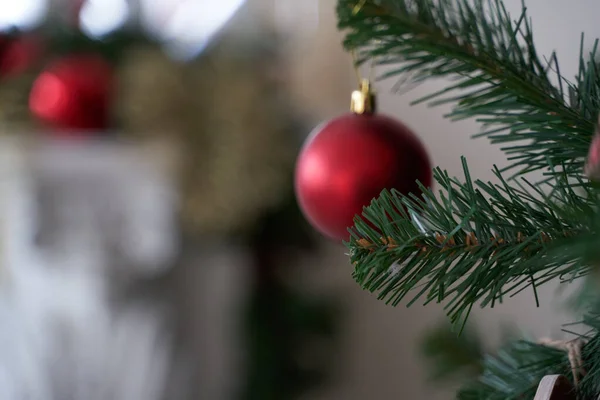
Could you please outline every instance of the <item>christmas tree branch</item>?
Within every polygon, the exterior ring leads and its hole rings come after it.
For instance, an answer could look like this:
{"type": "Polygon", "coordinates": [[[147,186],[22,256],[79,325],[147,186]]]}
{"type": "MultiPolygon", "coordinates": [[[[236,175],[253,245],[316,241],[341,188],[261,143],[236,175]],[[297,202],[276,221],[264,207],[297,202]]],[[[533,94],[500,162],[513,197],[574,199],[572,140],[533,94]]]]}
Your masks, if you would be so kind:
{"type": "Polygon", "coordinates": [[[356,218],[349,244],[351,260],[355,267],[354,278],[367,290],[378,293],[380,298],[394,305],[413,292],[411,304],[425,295],[425,303],[449,300],[445,306],[453,322],[465,321],[473,305],[492,306],[506,296],[532,286],[535,295],[537,286],[554,278],[580,276],[588,273],[588,267],[581,257],[580,248],[570,245],[590,232],[591,227],[576,221],[584,221],[593,208],[589,201],[575,192],[566,182],[566,178],[552,183],[549,193],[522,180],[513,187],[509,186],[497,169],[498,185],[472,180],[463,157],[465,181],[460,182],[438,168],[433,175],[442,189],[437,197],[432,190],[422,187],[422,198],[386,191],[363,210],[363,218],[356,218]]]}
{"type": "Polygon", "coordinates": [[[578,398],[585,400],[596,399],[600,390],[600,375],[597,371],[600,366],[600,304],[596,293],[594,302],[587,303],[588,312],[582,321],[573,325],[585,325],[588,329],[585,334],[573,334],[573,340],[578,340],[581,346],[580,373],[584,372],[584,376],[578,375],[577,385],[573,373],[573,366],[566,346],[558,346],[558,343],[567,344],[567,341],[553,344],[543,344],[547,341],[511,340],[493,354],[484,354],[481,349],[481,339],[470,330],[468,335],[457,336],[446,329],[439,329],[429,333],[423,344],[423,351],[433,368],[445,373],[436,377],[439,380],[452,377],[454,382],[457,377],[456,372],[467,369],[468,374],[464,375],[463,384],[457,395],[458,399],[475,400],[532,399],[542,378],[547,375],[563,375],[576,387],[578,398]]]}
{"type": "Polygon", "coordinates": [[[457,399],[464,400],[482,400],[533,399],[540,381],[544,376],[560,374],[572,380],[567,352],[562,350],[527,341],[515,341],[506,345],[493,355],[486,355],[482,361],[483,371],[478,378],[465,384],[458,392],[457,399]]]}
{"type": "Polygon", "coordinates": [[[549,164],[564,166],[569,173],[577,174],[587,153],[600,101],[600,82],[594,60],[595,49],[588,59],[582,53],[580,71],[575,83],[569,83],[561,76],[556,56],[552,56],[544,62],[537,53],[530,24],[524,8],[519,18],[513,21],[500,0],[477,1],[460,0],[338,0],[339,28],[348,30],[344,45],[349,49],[358,49],[363,60],[372,58],[389,69],[385,76],[401,76],[417,83],[440,77],[453,79],[444,89],[416,101],[437,105],[449,103],[455,104],[449,117],[453,119],[475,118],[484,125],[484,132],[477,136],[487,136],[492,142],[507,145],[503,148],[512,162],[510,168],[518,168],[517,173],[547,169],[549,164]],[[551,74],[556,74],[557,85],[552,83],[551,74]]]}

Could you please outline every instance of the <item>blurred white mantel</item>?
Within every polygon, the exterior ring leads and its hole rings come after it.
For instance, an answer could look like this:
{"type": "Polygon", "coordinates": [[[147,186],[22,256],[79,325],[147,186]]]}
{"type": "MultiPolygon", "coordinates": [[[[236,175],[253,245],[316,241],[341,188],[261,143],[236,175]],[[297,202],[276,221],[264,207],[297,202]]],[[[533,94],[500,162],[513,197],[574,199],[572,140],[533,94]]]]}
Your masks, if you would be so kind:
{"type": "Polygon", "coordinates": [[[157,400],[162,398],[170,357],[162,312],[139,304],[114,311],[109,304],[110,291],[115,279],[125,275],[130,279],[161,273],[175,254],[177,245],[174,227],[174,192],[171,178],[156,156],[146,148],[108,143],[37,142],[34,146],[14,139],[3,139],[0,144],[0,256],[0,399],[60,400],[68,398],[92,400],[157,400]],[[121,275],[110,274],[110,268],[116,268],[112,254],[116,251],[121,257],[117,267],[133,269],[121,275]]]}
{"type": "Polygon", "coordinates": [[[87,247],[82,243],[74,243],[90,235],[103,236],[89,240],[105,241],[127,259],[126,262],[149,272],[166,265],[176,252],[174,214],[176,197],[173,179],[166,167],[165,152],[160,153],[155,147],[122,144],[109,141],[48,141],[40,143],[28,152],[28,168],[38,191],[36,195],[44,201],[44,191],[49,191],[50,204],[39,204],[41,211],[50,207],[53,221],[59,224],[66,224],[72,227],[63,239],[62,245],[73,251],[78,248],[87,247]]]}

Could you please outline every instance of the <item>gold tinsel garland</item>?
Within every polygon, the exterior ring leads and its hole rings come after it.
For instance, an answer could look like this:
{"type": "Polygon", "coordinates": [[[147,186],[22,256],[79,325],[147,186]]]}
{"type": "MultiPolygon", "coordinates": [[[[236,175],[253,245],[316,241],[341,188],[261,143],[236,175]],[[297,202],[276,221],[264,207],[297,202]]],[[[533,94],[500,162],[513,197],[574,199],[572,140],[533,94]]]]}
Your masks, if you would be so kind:
{"type": "Polygon", "coordinates": [[[30,91],[37,73],[28,72],[9,79],[0,80],[0,131],[2,135],[17,133],[16,134],[30,133],[36,129],[37,125],[31,115],[28,104],[30,91]]]}
{"type": "Polygon", "coordinates": [[[126,135],[172,138],[181,148],[180,176],[182,203],[182,219],[187,228],[199,234],[228,234],[240,232],[254,224],[265,211],[278,205],[289,192],[292,164],[296,150],[290,111],[282,108],[271,80],[266,71],[254,59],[228,51],[227,47],[220,47],[191,64],[178,64],[170,60],[158,49],[141,49],[130,54],[120,71],[118,118],[126,135]]]}

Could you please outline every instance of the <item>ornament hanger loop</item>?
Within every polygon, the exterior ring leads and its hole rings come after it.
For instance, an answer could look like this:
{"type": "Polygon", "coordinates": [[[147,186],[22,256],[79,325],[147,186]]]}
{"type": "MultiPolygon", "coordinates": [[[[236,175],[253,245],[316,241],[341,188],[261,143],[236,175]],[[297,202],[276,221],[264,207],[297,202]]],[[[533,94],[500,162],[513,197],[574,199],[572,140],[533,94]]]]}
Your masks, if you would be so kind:
{"type": "Polygon", "coordinates": [[[375,81],[375,60],[371,58],[369,69],[368,78],[363,78],[360,69],[360,64],[357,53],[356,49],[352,49],[351,52],[353,66],[357,79],[359,85],[366,79],[372,82],[375,81]]]}
{"type": "Polygon", "coordinates": [[[375,94],[372,88],[371,82],[374,81],[374,74],[375,72],[374,61],[371,61],[369,76],[369,78],[363,78],[359,68],[356,50],[352,49],[351,53],[354,67],[359,87],[359,89],[353,92],[351,98],[351,111],[356,114],[362,115],[363,114],[371,114],[375,112],[376,107],[375,94]]]}

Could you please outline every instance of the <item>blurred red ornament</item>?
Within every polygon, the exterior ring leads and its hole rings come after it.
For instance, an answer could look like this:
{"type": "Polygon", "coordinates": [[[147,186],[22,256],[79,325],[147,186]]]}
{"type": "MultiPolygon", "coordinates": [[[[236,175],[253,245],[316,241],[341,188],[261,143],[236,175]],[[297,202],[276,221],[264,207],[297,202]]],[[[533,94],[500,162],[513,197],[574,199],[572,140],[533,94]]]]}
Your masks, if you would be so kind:
{"type": "Polygon", "coordinates": [[[40,39],[34,36],[29,35],[25,35],[14,38],[3,36],[0,37],[0,79],[6,79],[20,74],[28,70],[38,62],[42,53],[42,43],[40,39]]]}
{"type": "Polygon", "coordinates": [[[337,240],[345,240],[349,238],[348,228],[352,226],[354,217],[385,189],[396,189],[403,194],[420,193],[416,180],[429,187],[433,181],[430,163],[426,150],[417,137],[404,125],[398,121],[372,112],[373,98],[366,86],[366,97],[360,98],[353,105],[354,113],[335,118],[318,128],[310,135],[301,152],[296,166],[295,183],[296,195],[300,206],[306,218],[320,233],[337,240]]]}
{"type": "Polygon", "coordinates": [[[596,126],[596,129],[589,147],[588,154],[584,168],[584,173],[589,179],[597,182],[600,181],[600,117],[596,126]]]}
{"type": "Polygon", "coordinates": [[[33,114],[48,125],[58,129],[60,133],[72,133],[93,130],[103,130],[108,127],[114,75],[111,65],[99,56],[93,55],[74,55],[59,60],[48,67],[37,78],[30,93],[29,106],[33,114]]]}

